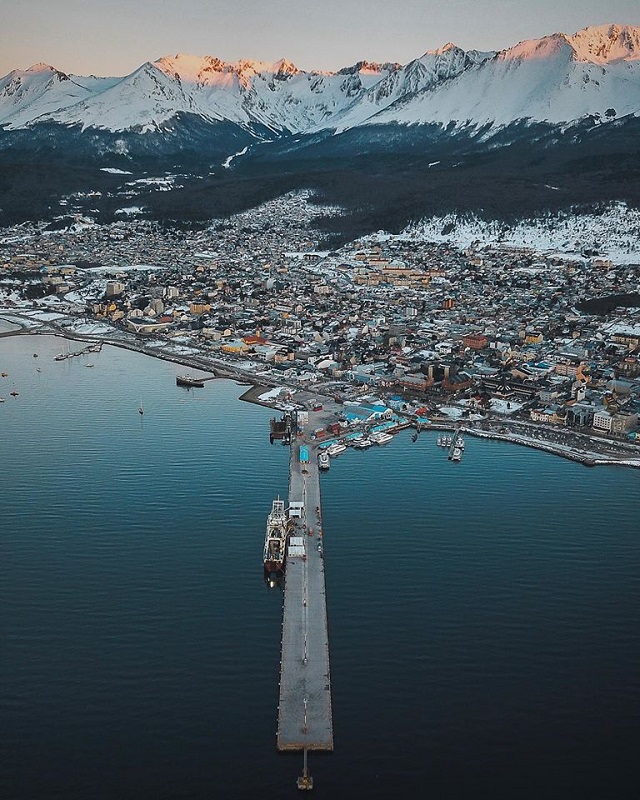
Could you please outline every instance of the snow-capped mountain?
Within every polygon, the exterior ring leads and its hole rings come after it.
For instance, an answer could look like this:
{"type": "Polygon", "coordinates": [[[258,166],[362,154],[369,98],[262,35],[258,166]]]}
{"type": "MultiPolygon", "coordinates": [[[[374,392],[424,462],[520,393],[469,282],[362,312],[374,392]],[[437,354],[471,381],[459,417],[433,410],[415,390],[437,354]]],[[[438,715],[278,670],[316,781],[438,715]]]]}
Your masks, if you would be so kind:
{"type": "Polygon", "coordinates": [[[125,78],[73,77],[41,63],[25,71],[15,70],[0,80],[0,125],[5,130],[36,129],[41,122],[104,131],[145,133],[170,129],[181,116],[192,115],[206,122],[228,121],[263,139],[271,132],[281,135],[347,130],[356,127],[394,123],[500,127],[521,120],[568,124],[590,116],[605,119],[640,113],[640,27],[609,25],[587,28],[573,35],[558,33],[497,52],[465,51],[451,43],[403,65],[358,63],[335,73],[303,72],[284,59],[272,64],[246,60],[231,65],[211,56],[171,55],[143,65],[125,78]]]}
{"type": "Polygon", "coordinates": [[[591,116],[603,118],[635,114],[640,111],[640,28],[603,27],[584,30],[572,36],[556,34],[537,40],[524,42],[470,65],[449,81],[436,83],[427,90],[405,95],[367,122],[377,124],[396,122],[409,124],[426,123],[503,126],[519,120],[559,123],[567,123],[591,116]]]}

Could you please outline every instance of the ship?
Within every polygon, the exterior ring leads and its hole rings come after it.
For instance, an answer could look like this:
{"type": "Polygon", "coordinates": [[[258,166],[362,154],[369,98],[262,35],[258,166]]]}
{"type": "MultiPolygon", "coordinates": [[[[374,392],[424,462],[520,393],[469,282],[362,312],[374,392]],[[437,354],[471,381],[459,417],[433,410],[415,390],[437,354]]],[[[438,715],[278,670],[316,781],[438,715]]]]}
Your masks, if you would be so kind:
{"type": "Polygon", "coordinates": [[[280,419],[272,418],[270,421],[270,442],[272,445],[275,440],[281,440],[283,445],[291,444],[291,440],[297,427],[297,418],[295,412],[287,411],[282,415],[280,419]]]}
{"type": "Polygon", "coordinates": [[[346,445],[342,443],[338,442],[329,447],[326,451],[330,457],[335,457],[342,453],[346,451],[346,445]]]}
{"type": "Polygon", "coordinates": [[[390,442],[394,437],[388,433],[382,432],[374,432],[369,434],[369,439],[376,444],[381,445],[390,442]]]}
{"type": "Polygon", "coordinates": [[[187,374],[188,375],[180,375],[176,377],[176,384],[179,386],[191,387],[200,388],[204,388],[204,380],[187,374]]]}
{"type": "Polygon", "coordinates": [[[357,441],[353,446],[357,449],[366,449],[372,446],[373,442],[368,438],[362,438],[357,441]]]}
{"type": "Polygon", "coordinates": [[[278,497],[272,504],[272,508],[267,520],[263,558],[265,575],[280,575],[284,572],[285,564],[288,529],[288,519],[285,509],[285,502],[278,497]]]}
{"type": "Polygon", "coordinates": [[[449,460],[454,461],[460,461],[462,456],[462,451],[458,448],[460,447],[455,446],[452,452],[449,456],[449,460]]]}
{"type": "Polygon", "coordinates": [[[328,470],[330,467],[330,457],[328,453],[323,451],[318,454],[318,466],[320,470],[328,470]]]}

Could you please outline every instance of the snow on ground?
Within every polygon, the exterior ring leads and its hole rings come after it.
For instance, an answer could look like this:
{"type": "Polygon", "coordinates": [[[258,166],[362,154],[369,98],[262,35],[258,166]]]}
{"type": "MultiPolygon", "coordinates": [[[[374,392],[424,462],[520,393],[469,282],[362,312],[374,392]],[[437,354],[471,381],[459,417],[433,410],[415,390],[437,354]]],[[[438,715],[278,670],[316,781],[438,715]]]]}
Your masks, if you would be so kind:
{"type": "Polygon", "coordinates": [[[115,214],[121,214],[129,216],[144,213],[145,209],[139,206],[130,206],[115,210],[115,214]]]}
{"type": "Polygon", "coordinates": [[[277,400],[282,392],[290,393],[286,387],[274,387],[274,388],[258,396],[258,400],[264,402],[268,402],[273,400],[277,400]]]}
{"type": "Polygon", "coordinates": [[[126,183],[127,186],[137,187],[140,186],[154,186],[159,191],[169,191],[174,187],[176,176],[171,175],[167,176],[161,177],[141,178],[126,183]]]}
{"type": "Polygon", "coordinates": [[[104,266],[87,268],[84,271],[98,274],[103,273],[115,273],[131,271],[149,271],[165,269],[156,265],[136,264],[130,264],[132,265],[104,266]]]}
{"type": "Polygon", "coordinates": [[[1,315],[3,320],[11,323],[17,326],[18,329],[23,328],[29,329],[32,328],[37,328],[41,324],[40,321],[34,320],[26,320],[22,318],[17,318],[12,316],[10,311],[1,310],[1,315]]]}
{"type": "Polygon", "coordinates": [[[201,351],[197,348],[178,345],[172,344],[167,346],[165,342],[165,348],[167,351],[177,355],[199,355],[201,351]]]}
{"type": "Polygon", "coordinates": [[[523,405],[512,400],[506,401],[499,398],[492,398],[490,401],[490,410],[501,415],[510,415],[522,409],[523,405]]]}
{"type": "Polygon", "coordinates": [[[64,319],[65,315],[57,312],[37,311],[24,311],[23,314],[41,322],[59,320],[64,319]]]}
{"type": "Polygon", "coordinates": [[[112,336],[114,332],[113,327],[105,323],[84,322],[80,321],[76,323],[74,321],[71,325],[67,326],[68,330],[72,331],[75,333],[85,335],[108,336],[112,336]]]}
{"type": "MultiPolygon", "coordinates": [[[[583,249],[597,250],[600,256],[608,258],[617,264],[640,263],[640,210],[627,208],[624,203],[614,203],[601,215],[560,214],[512,225],[495,221],[488,222],[475,218],[465,218],[450,215],[428,219],[408,226],[397,238],[405,240],[418,240],[450,242],[460,247],[468,247],[475,243],[497,245],[505,247],[524,248],[568,258],[581,259],[583,249]]],[[[389,239],[388,233],[380,232],[378,239],[389,239]]]]}
{"type": "Polygon", "coordinates": [[[222,167],[227,169],[231,167],[231,162],[236,158],[240,157],[248,151],[249,147],[245,146],[242,150],[235,153],[231,155],[222,163],[222,167]]]}
{"type": "Polygon", "coordinates": [[[439,408],[439,411],[443,414],[453,419],[457,419],[462,418],[463,410],[455,407],[448,407],[444,406],[439,408]]]}

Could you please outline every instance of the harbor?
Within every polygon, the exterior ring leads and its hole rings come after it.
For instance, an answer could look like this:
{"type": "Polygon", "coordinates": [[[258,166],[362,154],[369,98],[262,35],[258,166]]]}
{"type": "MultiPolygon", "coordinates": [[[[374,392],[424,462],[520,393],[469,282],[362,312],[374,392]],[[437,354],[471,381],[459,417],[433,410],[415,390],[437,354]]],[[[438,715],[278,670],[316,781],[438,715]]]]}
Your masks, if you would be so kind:
{"type": "MultiPolygon", "coordinates": [[[[139,797],[208,797],[224,788],[234,797],[276,800],[297,795],[305,751],[277,751],[277,738],[283,593],[265,587],[260,563],[267,516],[277,495],[289,504],[290,448],[268,439],[272,409],[236,400],[245,388],[225,379],[207,383],[205,389],[177,391],[174,375],[191,370],[106,346],[88,370],[80,358],[55,364],[60,339],[16,337],[3,340],[6,402],[1,408],[4,450],[21,454],[3,476],[3,536],[7,545],[0,585],[12,608],[4,638],[2,698],[7,709],[4,770],[20,788],[15,800],[139,797]],[[58,768],[44,774],[33,767],[51,760],[53,730],[58,768]],[[21,395],[13,403],[8,393],[14,378],[21,395]],[[103,757],[116,743],[124,744],[107,763],[103,757]],[[143,425],[136,410],[142,396],[145,408],[143,425]],[[69,398],[70,371],[74,381],[74,403],[69,398]]],[[[638,600],[637,474],[630,470],[590,470],[528,448],[468,435],[463,463],[453,465],[425,427],[414,444],[408,428],[386,445],[346,449],[320,477],[334,750],[307,752],[315,795],[340,798],[350,793],[376,800],[428,791],[435,797],[524,796],[525,781],[503,775],[505,760],[523,770],[532,785],[541,771],[553,777],[552,794],[571,784],[587,795],[631,771],[637,735],[610,751],[603,747],[610,729],[635,731],[632,695],[638,662],[638,632],[632,615],[619,612],[638,600]],[[604,755],[583,778],[584,749],[604,755]],[[514,703],[521,711],[522,736],[511,735],[514,703]],[[392,560],[380,561],[392,534],[398,543],[392,560]],[[551,493],[561,483],[571,503],[551,493]],[[590,524],[575,509],[589,507],[590,524]],[[611,501],[620,498],[612,527],[611,501]]],[[[309,412],[315,428],[329,423],[329,412],[309,412]]],[[[308,441],[310,466],[322,439],[308,441]]]]}

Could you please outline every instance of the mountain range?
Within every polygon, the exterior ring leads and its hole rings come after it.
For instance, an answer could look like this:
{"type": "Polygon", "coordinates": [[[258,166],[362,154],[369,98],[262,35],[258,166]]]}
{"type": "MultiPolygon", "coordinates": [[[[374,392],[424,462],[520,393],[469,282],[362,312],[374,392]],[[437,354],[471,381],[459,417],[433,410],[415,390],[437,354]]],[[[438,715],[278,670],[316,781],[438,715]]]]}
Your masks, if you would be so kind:
{"type": "MultiPolygon", "coordinates": [[[[336,72],[302,71],[284,58],[272,64],[246,60],[231,64],[210,56],[175,55],[148,62],[124,78],[68,75],[45,63],[12,72],[0,79],[0,150],[8,164],[44,163],[154,169],[180,168],[198,172],[201,178],[228,166],[237,179],[277,174],[342,173],[347,168],[369,177],[376,171],[395,176],[407,170],[423,175],[455,169],[466,171],[484,162],[518,171],[523,161],[566,169],[571,148],[574,165],[593,155],[601,159],[600,168],[609,164],[605,185],[621,165],[628,165],[637,151],[640,110],[640,27],[613,24],[586,28],[572,35],[557,33],[496,52],[465,50],[451,43],[404,64],[359,62],[336,72]]],[[[622,199],[633,202],[638,183],[633,179],[623,198],[610,189],[588,194],[587,201],[622,199]]]]}
{"type": "Polygon", "coordinates": [[[24,71],[14,70],[0,80],[0,125],[9,130],[52,123],[117,132],[131,130],[142,133],[169,128],[178,114],[194,115],[208,122],[228,121],[264,138],[266,132],[297,134],[329,130],[340,132],[354,127],[395,122],[406,124],[505,125],[521,119],[564,124],[587,117],[623,116],[640,112],[640,27],[607,25],[585,29],[571,36],[560,33],[519,44],[499,52],[466,51],[451,43],[402,65],[393,63],[375,64],[363,61],[334,73],[301,71],[285,58],[273,64],[246,60],[231,65],[211,56],[199,57],[179,54],[146,63],[124,78],[102,78],[68,75],[46,64],[37,64],[24,71]]]}

